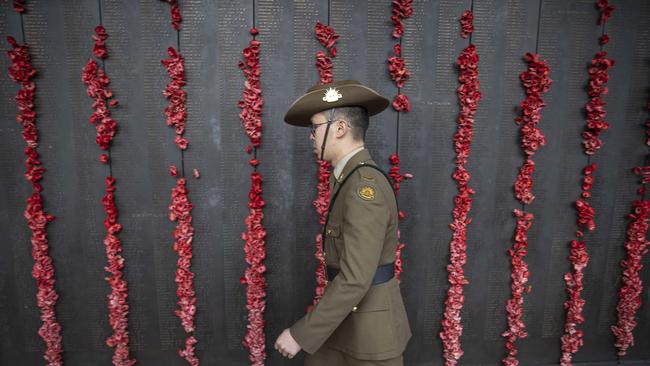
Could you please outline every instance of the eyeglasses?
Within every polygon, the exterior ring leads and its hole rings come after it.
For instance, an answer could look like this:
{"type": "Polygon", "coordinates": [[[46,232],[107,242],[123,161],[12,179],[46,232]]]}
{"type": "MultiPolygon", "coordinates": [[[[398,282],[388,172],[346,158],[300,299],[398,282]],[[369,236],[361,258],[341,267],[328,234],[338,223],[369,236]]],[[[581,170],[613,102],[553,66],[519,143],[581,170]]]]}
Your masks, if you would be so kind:
{"type": "Polygon", "coordinates": [[[331,122],[322,122],[324,123],[313,124],[311,125],[311,129],[310,134],[315,137],[316,130],[317,130],[320,125],[322,125],[330,123],[331,122]]]}
{"type": "MultiPolygon", "coordinates": [[[[310,128],[311,128],[310,134],[315,137],[316,130],[317,130],[320,125],[322,125],[330,123],[339,122],[337,121],[328,122],[330,121],[316,124],[312,124],[310,128]]],[[[348,122],[343,120],[343,122],[345,122],[348,127],[349,128],[351,129],[352,127],[348,122]]]]}

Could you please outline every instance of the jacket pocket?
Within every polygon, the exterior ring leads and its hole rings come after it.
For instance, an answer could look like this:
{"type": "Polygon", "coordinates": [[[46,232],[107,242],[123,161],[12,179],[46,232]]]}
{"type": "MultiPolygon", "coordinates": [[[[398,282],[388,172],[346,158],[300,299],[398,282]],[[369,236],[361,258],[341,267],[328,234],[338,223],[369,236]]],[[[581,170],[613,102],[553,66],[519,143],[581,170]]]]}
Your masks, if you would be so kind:
{"type": "Polygon", "coordinates": [[[391,309],[391,305],[386,287],[380,287],[383,285],[373,286],[359,304],[351,310],[350,314],[348,315],[337,329],[335,339],[335,348],[346,350],[358,355],[365,354],[372,354],[388,352],[396,348],[391,309]]]}
{"type": "Polygon", "coordinates": [[[327,229],[326,227],[325,233],[326,237],[331,237],[336,238],[340,237],[341,233],[340,226],[341,225],[332,223],[333,224],[328,224],[327,229]]]}
{"type": "Polygon", "coordinates": [[[329,265],[334,264],[339,267],[339,260],[341,248],[339,248],[341,240],[342,233],[340,224],[335,223],[331,223],[326,227],[325,232],[324,244],[325,256],[326,263],[329,265]]]}

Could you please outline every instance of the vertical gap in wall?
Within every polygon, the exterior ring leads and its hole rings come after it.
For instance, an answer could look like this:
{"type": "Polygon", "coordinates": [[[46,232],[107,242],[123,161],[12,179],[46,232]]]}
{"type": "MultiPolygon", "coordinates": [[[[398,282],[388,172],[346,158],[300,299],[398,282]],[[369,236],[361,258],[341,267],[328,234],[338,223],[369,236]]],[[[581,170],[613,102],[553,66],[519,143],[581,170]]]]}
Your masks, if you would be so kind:
{"type": "Polygon", "coordinates": [[[331,10],[331,0],[328,0],[327,11],[327,25],[330,26],[331,10]]]}
{"type": "Polygon", "coordinates": [[[537,25],[536,40],[535,53],[538,54],[539,52],[539,41],[541,29],[542,6],[543,1],[544,0],[539,0],[538,15],[537,25]]]}
{"type": "MultiPolygon", "coordinates": [[[[472,0],[470,6],[470,10],[472,13],[473,15],[474,11],[474,0],[472,0]]],[[[473,33],[472,31],[469,35],[469,45],[473,44],[472,43],[472,37],[473,33]]]]}
{"type": "Polygon", "coordinates": [[[19,13],[20,17],[21,31],[22,42],[23,44],[26,43],[25,38],[25,33],[24,24],[23,13],[19,13]]]}

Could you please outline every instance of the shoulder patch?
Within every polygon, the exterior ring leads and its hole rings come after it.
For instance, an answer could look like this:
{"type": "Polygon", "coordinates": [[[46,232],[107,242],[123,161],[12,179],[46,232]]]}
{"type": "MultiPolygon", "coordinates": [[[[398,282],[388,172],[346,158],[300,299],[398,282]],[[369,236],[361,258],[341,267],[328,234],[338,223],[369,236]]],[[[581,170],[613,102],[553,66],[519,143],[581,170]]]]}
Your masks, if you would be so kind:
{"type": "Polygon", "coordinates": [[[357,192],[358,196],[364,200],[369,201],[374,200],[376,195],[375,189],[371,186],[367,185],[363,185],[358,188],[357,192]]]}

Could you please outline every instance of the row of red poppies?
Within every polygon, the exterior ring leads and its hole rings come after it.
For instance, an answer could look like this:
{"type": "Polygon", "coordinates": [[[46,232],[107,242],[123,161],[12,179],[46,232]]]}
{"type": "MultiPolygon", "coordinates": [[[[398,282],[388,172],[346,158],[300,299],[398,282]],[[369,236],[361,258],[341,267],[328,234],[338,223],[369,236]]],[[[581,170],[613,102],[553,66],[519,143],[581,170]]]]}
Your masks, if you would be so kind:
{"type": "MultiPolygon", "coordinates": [[[[118,220],[119,213],[115,201],[116,192],[115,179],[110,173],[105,179],[106,193],[102,201],[107,216],[103,223],[107,234],[104,241],[107,263],[105,269],[110,275],[106,279],[112,289],[107,298],[109,324],[114,333],[105,341],[109,347],[115,348],[112,360],[114,365],[120,365],[129,366],[135,364],[136,360],[129,357],[129,342],[128,321],[127,316],[129,308],[127,300],[128,296],[128,284],[122,275],[126,260],[122,256],[122,244],[118,235],[122,228],[118,220]]],[[[97,61],[89,59],[82,73],[82,81],[87,87],[87,94],[93,101],[92,107],[94,111],[88,121],[95,126],[96,132],[95,141],[101,150],[110,152],[110,146],[117,130],[117,121],[112,118],[110,109],[119,105],[118,99],[113,99],[113,93],[109,88],[110,80],[103,67],[99,65],[97,61]]],[[[108,35],[104,27],[100,25],[95,28],[93,54],[103,63],[108,54],[106,43],[108,35]]],[[[105,164],[111,164],[109,154],[101,153],[99,161],[105,164]]]]}
{"type": "Polygon", "coordinates": [[[590,79],[588,93],[590,99],[586,106],[587,116],[586,125],[582,134],[584,151],[587,156],[587,164],[583,169],[582,196],[576,200],[575,207],[578,215],[576,237],[570,243],[569,259],[571,263],[571,271],[565,274],[566,290],[569,298],[563,303],[566,311],[564,333],[561,338],[561,346],[562,354],[559,363],[564,366],[572,365],[573,354],[577,353],[584,343],[583,338],[584,332],[577,327],[585,321],[583,311],[585,300],[581,297],[584,289],[584,270],[588,263],[589,258],[583,228],[593,232],[596,226],[594,221],[595,211],[588,199],[592,197],[591,190],[594,183],[594,173],[597,167],[590,159],[603,145],[600,135],[609,128],[608,123],[603,120],[606,114],[604,107],[606,103],[601,98],[609,92],[606,85],[609,78],[608,71],[614,64],[613,60],[606,58],[607,53],[602,50],[602,46],[608,42],[609,38],[604,32],[606,22],[613,10],[606,0],[597,0],[596,5],[600,12],[599,22],[603,28],[603,34],[600,38],[601,50],[593,57],[589,71],[590,79]]]}
{"type": "MultiPolygon", "coordinates": [[[[393,55],[388,58],[388,72],[397,89],[397,93],[393,99],[391,104],[396,113],[396,135],[399,136],[399,127],[400,113],[406,113],[410,111],[410,104],[407,96],[402,93],[402,89],[410,74],[402,57],[402,37],[404,33],[404,26],[402,21],[412,16],[413,13],[412,0],[396,0],[392,2],[391,21],[393,24],[393,29],[391,34],[393,38],[399,40],[393,47],[393,55]]],[[[389,161],[391,165],[389,172],[389,176],[392,180],[392,185],[396,197],[399,197],[400,185],[402,181],[414,177],[409,173],[402,173],[401,169],[399,153],[399,141],[396,141],[396,145],[395,152],[389,156],[389,161]]],[[[398,241],[396,249],[395,264],[395,277],[400,282],[403,269],[402,251],[406,245],[401,241],[401,232],[398,226],[397,235],[398,241]]],[[[406,218],[406,212],[399,209],[398,216],[398,222],[406,218]]]]}
{"type": "MultiPolygon", "coordinates": [[[[266,256],[265,238],[266,234],[263,224],[263,209],[265,203],[262,197],[262,176],[257,170],[259,162],[255,153],[253,158],[249,159],[249,163],[253,168],[251,175],[251,184],[248,199],[248,205],[249,213],[245,220],[246,226],[246,232],[242,233],[242,238],[245,242],[244,248],[245,260],[248,265],[240,282],[247,285],[246,292],[248,316],[247,330],[243,344],[249,351],[249,359],[254,366],[262,366],[266,357],[264,329],[265,325],[264,314],[266,303],[266,290],[267,284],[265,276],[266,268],[263,262],[266,256]]],[[[260,80],[261,72],[260,61],[260,43],[256,38],[258,32],[254,24],[250,31],[252,38],[242,53],[244,60],[239,62],[239,67],[246,79],[242,96],[238,104],[241,109],[239,116],[246,134],[250,142],[246,149],[247,153],[251,154],[261,145],[262,129],[262,116],[264,101],[262,96],[260,80]]]]}
{"type": "Polygon", "coordinates": [[[43,177],[45,170],[39,158],[39,154],[37,150],[39,137],[36,122],[36,115],[34,103],[36,85],[32,79],[37,73],[36,69],[31,65],[31,58],[27,44],[19,44],[12,36],[7,39],[12,48],[8,53],[11,60],[9,71],[9,77],[21,86],[15,98],[19,112],[15,119],[22,127],[22,136],[27,146],[24,151],[26,157],[24,177],[31,183],[32,191],[28,198],[24,214],[31,233],[32,254],[34,261],[32,276],[36,279],[37,287],[37,305],[40,311],[40,317],[43,323],[39,329],[38,333],[45,343],[44,357],[48,365],[53,366],[62,365],[62,349],[61,326],[57,320],[55,308],[58,297],[55,287],[55,275],[53,263],[49,251],[46,226],[55,219],[55,216],[46,213],[43,207],[42,187],[39,182],[43,177]]]}
{"type": "Polygon", "coordinates": [[[533,159],[534,153],[546,143],[545,137],[538,126],[541,119],[541,110],[545,105],[541,95],[550,91],[551,82],[549,65],[537,54],[526,53],[523,58],[528,64],[528,69],[520,74],[520,79],[525,90],[526,97],[520,104],[521,116],[516,118],[515,122],[520,126],[520,142],[522,150],[526,157],[519,170],[514,186],[515,197],[522,205],[522,209],[513,209],[516,217],[516,226],[513,246],[508,251],[511,261],[511,297],[507,302],[506,307],[508,328],[503,334],[506,340],[505,346],[508,354],[503,360],[503,364],[507,366],[515,366],[519,364],[517,357],[518,352],[515,343],[518,339],[527,337],[526,327],[523,321],[523,294],[531,292],[531,287],[526,285],[529,278],[528,266],[524,259],[528,249],[527,234],[531,227],[534,214],[524,211],[525,205],[529,205],[536,197],[532,192],[533,180],[532,176],[535,170],[535,165],[533,159]]]}
{"type": "MultiPolygon", "coordinates": [[[[456,168],[452,176],[456,182],[458,192],[454,198],[453,221],[450,225],[452,232],[452,239],[450,243],[450,262],[447,267],[449,286],[447,293],[443,315],[442,330],[439,334],[443,347],[443,357],[447,366],[454,366],[464,353],[462,349],[460,339],[463,327],[461,323],[461,310],[464,304],[464,288],[469,282],[464,273],[464,266],[467,261],[467,245],[466,240],[467,226],[472,222],[468,215],[472,205],[472,196],[475,192],[469,185],[470,175],[466,167],[468,160],[476,113],[481,96],[480,85],[478,78],[478,64],[479,58],[475,46],[471,43],[462,51],[456,61],[460,71],[458,79],[460,84],[457,90],[457,94],[460,110],[457,120],[457,130],[454,136],[454,147],[456,154],[455,162],[456,168]]],[[[472,12],[468,10],[464,12],[460,19],[461,27],[461,36],[465,38],[471,35],[473,28],[472,22],[473,18],[472,12]]]]}

